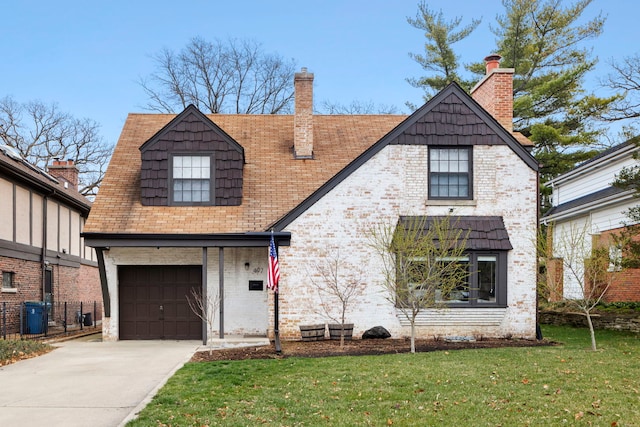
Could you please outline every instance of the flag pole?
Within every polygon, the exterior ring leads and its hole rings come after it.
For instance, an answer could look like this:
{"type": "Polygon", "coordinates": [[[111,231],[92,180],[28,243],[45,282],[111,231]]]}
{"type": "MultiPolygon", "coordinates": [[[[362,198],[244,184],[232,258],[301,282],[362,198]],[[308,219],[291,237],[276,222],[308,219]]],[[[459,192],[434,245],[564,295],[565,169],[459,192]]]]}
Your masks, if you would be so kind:
{"type": "Polygon", "coordinates": [[[280,354],[282,350],[281,345],[279,334],[279,292],[275,290],[274,297],[274,321],[275,325],[274,329],[275,341],[275,347],[276,353],[280,354]]]}
{"type": "MultiPolygon", "coordinates": [[[[276,282],[274,289],[274,338],[275,338],[274,342],[276,353],[280,354],[282,350],[281,345],[279,333],[279,286],[276,282]]],[[[270,247],[272,242],[275,252],[277,258],[278,246],[274,242],[274,232],[271,228],[271,240],[270,247]]]]}

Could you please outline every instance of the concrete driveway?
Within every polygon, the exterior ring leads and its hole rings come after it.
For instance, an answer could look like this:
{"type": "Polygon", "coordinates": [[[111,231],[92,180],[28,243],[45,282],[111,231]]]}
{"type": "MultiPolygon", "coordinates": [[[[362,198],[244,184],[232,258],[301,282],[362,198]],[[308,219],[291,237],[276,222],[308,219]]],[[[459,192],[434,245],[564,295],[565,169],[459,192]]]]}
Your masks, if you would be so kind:
{"type": "Polygon", "coordinates": [[[128,341],[110,342],[75,340],[53,344],[58,348],[48,354],[0,368],[0,426],[14,427],[29,425],[113,427],[123,425],[141,410],[177,369],[187,362],[200,345],[200,341],[128,341]]]}

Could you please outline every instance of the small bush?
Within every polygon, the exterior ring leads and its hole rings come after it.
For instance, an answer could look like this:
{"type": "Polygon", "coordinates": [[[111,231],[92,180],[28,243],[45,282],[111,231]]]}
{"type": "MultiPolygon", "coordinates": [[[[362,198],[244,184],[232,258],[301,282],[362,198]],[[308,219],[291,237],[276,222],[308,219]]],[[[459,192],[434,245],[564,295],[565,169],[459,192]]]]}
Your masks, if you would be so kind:
{"type": "Polygon", "coordinates": [[[14,362],[48,352],[53,348],[49,345],[38,341],[22,340],[0,340],[0,366],[6,365],[14,362]]]}
{"type": "Polygon", "coordinates": [[[601,303],[596,306],[596,310],[608,312],[631,312],[635,311],[640,312],[640,302],[608,302],[606,303],[601,303]]]}

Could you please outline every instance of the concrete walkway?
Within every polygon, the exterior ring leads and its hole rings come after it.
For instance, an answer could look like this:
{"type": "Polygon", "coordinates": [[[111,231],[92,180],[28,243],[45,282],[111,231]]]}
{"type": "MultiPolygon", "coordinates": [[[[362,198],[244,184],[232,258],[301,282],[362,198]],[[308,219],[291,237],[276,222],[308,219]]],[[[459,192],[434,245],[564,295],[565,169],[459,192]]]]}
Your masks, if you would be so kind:
{"type": "Polygon", "coordinates": [[[46,355],[26,360],[0,368],[0,426],[7,427],[37,425],[73,427],[73,426],[112,427],[123,425],[135,416],[175,372],[187,362],[200,345],[200,341],[128,341],[110,342],[74,340],[55,344],[58,348],[46,355]]]}

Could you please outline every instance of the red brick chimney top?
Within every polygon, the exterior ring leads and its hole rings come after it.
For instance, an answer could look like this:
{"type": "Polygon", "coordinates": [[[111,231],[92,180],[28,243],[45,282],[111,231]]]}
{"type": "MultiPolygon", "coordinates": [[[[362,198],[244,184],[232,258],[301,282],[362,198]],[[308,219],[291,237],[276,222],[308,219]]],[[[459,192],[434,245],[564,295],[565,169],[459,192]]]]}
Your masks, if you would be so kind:
{"type": "Polygon", "coordinates": [[[496,54],[492,54],[484,58],[484,60],[486,64],[486,75],[490,74],[491,70],[496,69],[494,68],[499,68],[499,63],[502,58],[500,55],[496,54]]]}
{"type": "Polygon", "coordinates": [[[77,167],[72,159],[65,160],[61,160],[56,158],[48,168],[49,173],[57,179],[63,181],[63,183],[66,183],[65,188],[68,186],[77,191],[78,190],[79,178],[78,176],[79,172],[77,167]]]}

